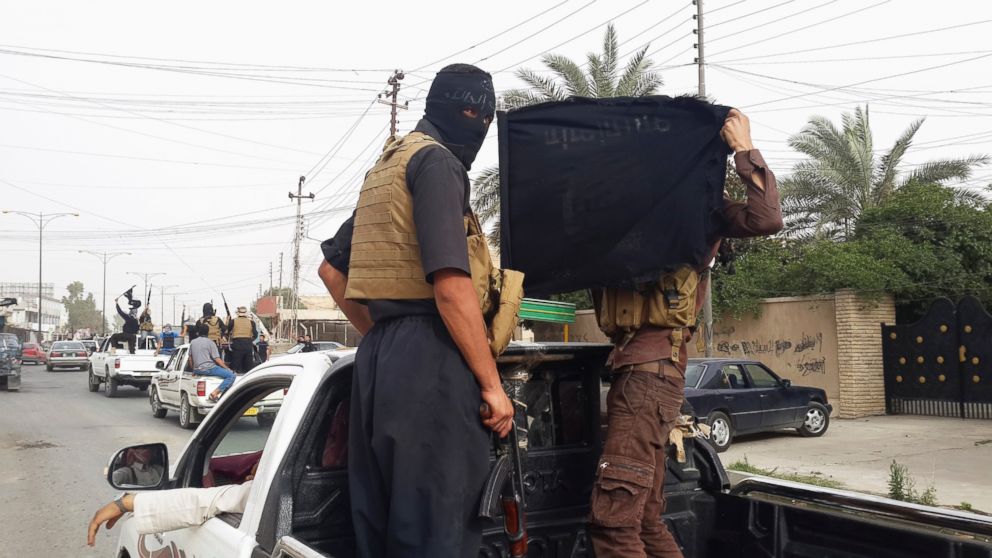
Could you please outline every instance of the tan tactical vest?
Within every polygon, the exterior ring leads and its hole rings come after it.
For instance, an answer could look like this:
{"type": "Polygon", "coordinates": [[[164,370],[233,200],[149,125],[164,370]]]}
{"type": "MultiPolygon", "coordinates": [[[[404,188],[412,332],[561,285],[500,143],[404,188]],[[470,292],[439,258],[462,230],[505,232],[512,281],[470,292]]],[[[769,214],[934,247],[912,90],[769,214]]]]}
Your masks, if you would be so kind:
{"type": "Polygon", "coordinates": [[[646,324],[678,330],[695,326],[697,321],[696,297],[701,275],[689,266],[681,266],[673,271],[662,274],[659,280],[641,285],[639,289],[606,288],[599,291],[596,302],[597,318],[602,331],[611,337],[620,334],[630,334],[646,324]]]}
{"type": "MultiPolygon", "coordinates": [[[[415,229],[412,195],[406,182],[407,167],[412,157],[423,147],[441,144],[426,134],[414,132],[388,145],[378,161],[368,173],[361,190],[354,222],[346,298],[361,301],[380,299],[434,299],[433,286],[426,281],[415,229]]],[[[476,216],[470,212],[464,220],[472,280],[489,330],[491,350],[495,356],[504,350],[516,325],[516,317],[523,294],[523,273],[494,268],[486,239],[476,216]]]]}
{"type": "Polygon", "coordinates": [[[234,318],[230,335],[230,339],[245,338],[252,338],[252,320],[247,317],[240,316],[235,318],[234,318]]]}
{"type": "Polygon", "coordinates": [[[221,339],[221,320],[215,316],[208,317],[201,320],[208,325],[209,329],[207,337],[219,344],[221,339]]]}

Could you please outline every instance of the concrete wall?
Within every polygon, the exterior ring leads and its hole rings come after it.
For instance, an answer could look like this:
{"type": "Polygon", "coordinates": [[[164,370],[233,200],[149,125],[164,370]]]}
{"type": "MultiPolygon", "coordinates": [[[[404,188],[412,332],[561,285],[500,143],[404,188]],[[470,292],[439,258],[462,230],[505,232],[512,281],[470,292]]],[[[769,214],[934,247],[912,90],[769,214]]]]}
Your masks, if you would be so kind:
{"type": "MultiPolygon", "coordinates": [[[[780,376],[789,379],[795,384],[823,388],[838,414],[837,403],[840,393],[834,299],[830,296],[822,297],[795,297],[766,299],[762,303],[759,317],[752,316],[741,319],[722,319],[714,323],[714,356],[760,360],[780,376]]],[[[692,342],[689,351],[690,357],[702,356],[701,336],[692,342]]]]}
{"type": "MultiPolygon", "coordinates": [[[[895,323],[895,311],[892,299],[884,296],[880,301],[864,301],[851,291],[842,290],[832,295],[765,299],[762,303],[760,315],[736,319],[717,319],[714,328],[714,356],[753,359],[763,362],[778,374],[798,385],[817,387],[825,390],[837,416],[845,418],[884,414],[885,409],[880,322],[895,323]]],[[[569,326],[569,342],[610,342],[597,328],[594,312],[588,310],[576,312],[576,323],[569,326]]],[[[533,329],[535,341],[561,341],[564,336],[563,325],[535,323],[533,329]]],[[[699,336],[689,346],[689,357],[702,356],[704,350],[699,336]]]]}

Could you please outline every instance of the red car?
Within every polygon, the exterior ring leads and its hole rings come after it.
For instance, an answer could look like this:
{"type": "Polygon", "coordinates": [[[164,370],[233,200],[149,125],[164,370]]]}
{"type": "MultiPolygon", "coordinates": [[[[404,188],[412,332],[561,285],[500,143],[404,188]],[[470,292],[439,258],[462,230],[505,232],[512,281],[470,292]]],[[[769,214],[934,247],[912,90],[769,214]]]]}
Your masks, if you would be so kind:
{"type": "Polygon", "coordinates": [[[46,354],[37,343],[27,342],[23,344],[22,351],[22,355],[21,359],[22,363],[32,362],[34,364],[42,364],[46,362],[46,354]]]}

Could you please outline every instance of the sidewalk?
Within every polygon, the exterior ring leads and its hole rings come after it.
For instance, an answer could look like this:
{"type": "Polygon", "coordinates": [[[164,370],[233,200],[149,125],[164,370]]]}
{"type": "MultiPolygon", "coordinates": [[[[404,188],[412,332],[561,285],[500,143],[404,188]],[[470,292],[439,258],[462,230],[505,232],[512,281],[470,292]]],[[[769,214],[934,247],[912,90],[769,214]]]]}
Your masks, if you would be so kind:
{"type": "Polygon", "coordinates": [[[820,438],[803,438],[796,433],[787,431],[735,438],[730,448],[720,456],[725,466],[746,457],[751,464],[768,469],[805,474],[817,472],[842,482],[846,489],[871,492],[883,495],[888,493],[889,466],[893,459],[907,466],[919,492],[933,482],[940,505],[958,505],[966,501],[976,509],[992,513],[992,484],[988,475],[992,467],[992,421],[912,416],[881,416],[862,419],[832,419],[828,432],[820,438]]]}

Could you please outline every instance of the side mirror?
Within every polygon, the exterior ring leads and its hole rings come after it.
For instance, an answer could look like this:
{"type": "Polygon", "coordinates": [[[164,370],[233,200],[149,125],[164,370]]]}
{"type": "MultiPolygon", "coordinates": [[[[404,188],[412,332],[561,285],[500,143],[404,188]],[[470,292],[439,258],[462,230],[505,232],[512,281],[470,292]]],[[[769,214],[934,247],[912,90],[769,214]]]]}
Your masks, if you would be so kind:
{"type": "Polygon", "coordinates": [[[110,461],[106,474],[107,481],[114,488],[119,490],[152,489],[162,488],[166,485],[168,470],[168,451],[166,445],[162,443],[154,443],[127,447],[118,451],[110,461]]]}
{"type": "Polygon", "coordinates": [[[781,382],[782,382],[782,386],[787,389],[791,387],[791,380],[787,379],[782,379],[781,382]]]}
{"type": "Polygon", "coordinates": [[[156,369],[160,370],[164,370],[166,366],[166,363],[162,361],[156,361],[155,365],[156,369]]]}

